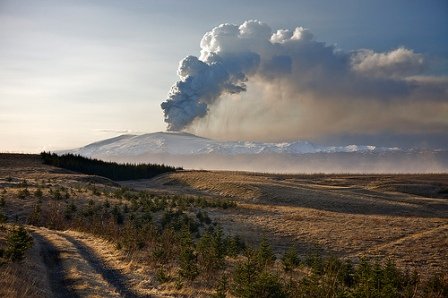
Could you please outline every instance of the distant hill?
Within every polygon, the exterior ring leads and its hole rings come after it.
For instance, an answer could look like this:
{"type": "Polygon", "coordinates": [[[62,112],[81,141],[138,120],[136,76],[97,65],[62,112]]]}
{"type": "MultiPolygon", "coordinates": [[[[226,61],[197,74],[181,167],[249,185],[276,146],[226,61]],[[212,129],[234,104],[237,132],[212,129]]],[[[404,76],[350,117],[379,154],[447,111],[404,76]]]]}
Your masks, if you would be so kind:
{"type": "Polygon", "coordinates": [[[399,151],[399,148],[392,148],[378,147],[369,145],[327,146],[321,146],[305,141],[286,142],[278,143],[254,142],[232,141],[217,141],[182,132],[157,132],[140,135],[122,135],[117,137],[96,142],[80,148],[68,151],[71,153],[85,155],[103,154],[114,155],[127,155],[134,156],[149,153],[153,154],[164,153],[179,155],[207,154],[214,153],[226,155],[251,154],[269,153],[290,154],[324,153],[345,152],[374,152],[399,151]]]}
{"type": "Polygon", "coordinates": [[[302,172],[306,173],[325,172],[397,173],[434,172],[448,172],[448,151],[439,151],[404,150],[399,148],[378,147],[369,145],[324,146],[305,141],[284,142],[280,143],[233,141],[218,141],[183,132],[158,132],[139,135],[123,135],[93,143],[80,148],[60,152],[78,154],[87,157],[98,158],[108,161],[142,163],[162,163],[186,168],[228,170],[237,170],[271,172],[302,172]]]}

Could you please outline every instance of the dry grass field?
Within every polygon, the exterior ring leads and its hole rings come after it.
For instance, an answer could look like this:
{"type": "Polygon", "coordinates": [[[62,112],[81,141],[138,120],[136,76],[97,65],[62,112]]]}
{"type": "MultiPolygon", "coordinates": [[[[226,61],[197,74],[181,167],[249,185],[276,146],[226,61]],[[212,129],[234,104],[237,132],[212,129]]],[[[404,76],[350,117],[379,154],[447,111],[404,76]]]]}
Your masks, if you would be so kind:
{"type": "Polygon", "coordinates": [[[422,277],[439,272],[448,275],[448,174],[417,175],[289,175],[210,171],[183,171],[161,175],[152,179],[116,183],[101,177],[81,174],[42,164],[40,157],[35,155],[0,154],[0,195],[6,202],[2,208],[9,221],[0,228],[0,246],[5,242],[6,232],[15,223],[25,223],[34,240],[34,245],[27,253],[24,263],[4,265],[0,273],[0,297],[138,297],[148,295],[159,297],[181,296],[186,297],[209,297],[213,292],[206,284],[196,283],[193,288],[177,286],[174,282],[162,284],[156,281],[155,268],[145,264],[146,255],[126,253],[111,242],[87,232],[80,223],[65,228],[64,217],[68,206],[75,205],[78,210],[88,208],[92,203],[125,206],[123,200],[111,195],[113,191],[126,187],[161,195],[181,195],[187,197],[203,197],[213,201],[232,200],[237,202],[237,208],[208,208],[207,212],[211,219],[222,226],[226,234],[238,235],[250,245],[257,245],[263,237],[267,238],[279,256],[291,245],[295,245],[302,256],[317,252],[323,255],[340,257],[358,262],[362,256],[381,261],[392,259],[403,269],[418,269],[422,277]],[[32,219],[38,204],[42,210],[56,210],[45,214],[46,228],[34,226],[32,219]],[[65,199],[53,199],[59,188],[65,199]],[[44,192],[40,197],[35,193],[40,188],[44,192]],[[30,193],[20,197],[25,188],[30,193]],[[18,286],[25,281],[27,287],[18,286]]]}
{"type": "Polygon", "coordinates": [[[124,185],[152,191],[204,195],[216,198],[231,198],[239,202],[239,208],[230,210],[218,210],[210,214],[229,232],[239,234],[250,241],[257,242],[263,235],[270,239],[279,253],[292,243],[295,243],[305,256],[311,250],[317,250],[325,254],[347,257],[356,259],[362,256],[384,259],[389,258],[394,259],[400,266],[420,269],[426,272],[446,270],[448,262],[448,174],[429,175],[282,175],[235,172],[186,171],[162,175],[150,180],[123,182],[124,185]]]}

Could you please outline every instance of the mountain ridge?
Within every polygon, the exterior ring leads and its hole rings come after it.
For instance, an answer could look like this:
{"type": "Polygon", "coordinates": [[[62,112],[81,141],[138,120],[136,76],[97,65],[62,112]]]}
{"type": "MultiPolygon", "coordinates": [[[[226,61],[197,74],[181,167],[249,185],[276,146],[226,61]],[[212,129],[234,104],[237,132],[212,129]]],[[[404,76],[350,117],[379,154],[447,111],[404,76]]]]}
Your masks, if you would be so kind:
{"type": "Polygon", "coordinates": [[[56,152],[78,154],[82,156],[121,163],[151,163],[166,164],[187,169],[224,170],[282,173],[439,173],[448,171],[448,150],[401,149],[396,147],[391,148],[367,145],[325,146],[306,141],[280,142],[218,141],[183,132],[156,132],[138,135],[130,135],[126,134],[92,143],[76,149],[56,152]]]}
{"type": "Polygon", "coordinates": [[[97,154],[117,156],[122,155],[128,155],[157,154],[164,153],[178,155],[216,154],[227,155],[254,154],[272,153],[297,155],[299,154],[322,153],[353,152],[359,152],[363,153],[376,152],[402,151],[402,149],[395,147],[391,148],[385,147],[379,147],[372,145],[323,146],[315,144],[309,141],[301,140],[290,142],[276,142],[234,141],[218,141],[202,137],[186,132],[155,132],[140,135],[126,134],[92,143],[79,148],[65,151],[66,152],[88,156],[93,156],[97,154]]]}

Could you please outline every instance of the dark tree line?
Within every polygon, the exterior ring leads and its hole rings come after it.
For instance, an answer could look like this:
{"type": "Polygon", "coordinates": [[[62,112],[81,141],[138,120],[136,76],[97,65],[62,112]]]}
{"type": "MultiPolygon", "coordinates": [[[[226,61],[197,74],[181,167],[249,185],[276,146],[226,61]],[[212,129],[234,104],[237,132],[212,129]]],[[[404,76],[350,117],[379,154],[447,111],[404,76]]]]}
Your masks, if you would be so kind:
{"type": "Polygon", "coordinates": [[[175,168],[170,166],[155,164],[132,164],[128,163],[124,164],[120,164],[113,162],[107,162],[96,159],[87,158],[79,155],[69,154],[58,155],[54,153],[41,152],[41,156],[45,164],[51,165],[87,174],[103,176],[115,180],[127,180],[151,178],[160,174],[175,171],[182,168],[175,168]]]}

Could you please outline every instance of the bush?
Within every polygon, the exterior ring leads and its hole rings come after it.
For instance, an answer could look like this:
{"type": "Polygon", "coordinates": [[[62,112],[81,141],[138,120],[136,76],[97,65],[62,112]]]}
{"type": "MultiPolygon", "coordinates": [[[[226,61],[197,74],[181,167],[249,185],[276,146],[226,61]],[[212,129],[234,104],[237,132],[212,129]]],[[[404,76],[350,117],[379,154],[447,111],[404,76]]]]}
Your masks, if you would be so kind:
{"type": "Polygon", "coordinates": [[[286,293],[278,275],[266,271],[262,271],[257,277],[253,285],[251,293],[247,297],[266,298],[271,297],[280,298],[287,297],[286,293]]]}
{"type": "Polygon", "coordinates": [[[37,198],[42,198],[43,194],[42,190],[40,189],[42,188],[37,188],[35,192],[34,191],[34,196],[37,198]]]}
{"type": "Polygon", "coordinates": [[[205,233],[200,239],[197,244],[197,249],[198,253],[199,263],[204,270],[208,273],[208,278],[215,270],[223,269],[225,264],[224,260],[226,252],[226,248],[223,233],[221,228],[218,228],[213,234],[205,233]]]}
{"type": "Polygon", "coordinates": [[[6,257],[12,261],[19,261],[23,259],[27,250],[32,247],[33,239],[28,233],[23,226],[17,228],[10,231],[7,237],[7,246],[4,253],[6,257]]]}
{"type": "Polygon", "coordinates": [[[58,200],[62,200],[63,198],[63,197],[60,190],[59,189],[58,187],[55,191],[52,191],[53,197],[53,199],[58,200]]]}
{"type": "Polygon", "coordinates": [[[23,189],[18,192],[18,198],[21,199],[26,199],[30,194],[28,189],[26,188],[23,189]]]}
{"type": "Polygon", "coordinates": [[[274,263],[276,259],[275,255],[271,247],[266,238],[263,238],[258,248],[256,258],[257,256],[257,261],[260,267],[265,268],[266,268],[274,263]]]}
{"type": "Polygon", "coordinates": [[[324,269],[324,261],[322,257],[317,253],[313,253],[309,255],[308,255],[305,260],[305,265],[306,265],[311,268],[314,274],[318,274],[319,275],[323,273],[324,269]]]}
{"type": "MultiPolygon", "coordinates": [[[[243,264],[237,266],[234,272],[233,277],[232,293],[238,297],[256,298],[279,297],[277,298],[287,297],[287,294],[283,285],[280,281],[280,278],[275,274],[271,272],[265,267],[263,268],[264,261],[260,265],[260,252],[265,252],[266,245],[262,243],[258,252],[247,250],[246,259],[243,264]]],[[[263,260],[270,260],[270,257],[267,258],[263,257],[263,260]]]]}
{"type": "Polygon", "coordinates": [[[446,275],[444,279],[441,274],[436,274],[429,279],[424,286],[423,290],[425,294],[429,297],[448,297],[448,275],[447,277],[446,275]]]}
{"type": "Polygon", "coordinates": [[[232,292],[235,296],[240,297],[253,297],[252,294],[254,291],[253,287],[259,273],[259,267],[256,259],[256,255],[254,251],[249,248],[246,253],[245,260],[244,262],[236,267],[233,273],[233,279],[232,292]]]}
{"type": "Polygon", "coordinates": [[[3,212],[3,210],[0,210],[0,223],[6,223],[7,221],[7,217],[3,212]]]}
{"type": "Polygon", "coordinates": [[[172,280],[171,276],[167,274],[165,270],[162,268],[160,268],[156,271],[155,276],[156,280],[161,284],[168,282],[172,280]]]}
{"type": "Polygon", "coordinates": [[[246,249],[246,245],[245,244],[238,235],[234,235],[236,236],[229,236],[225,239],[227,251],[226,252],[227,255],[235,257],[236,256],[241,253],[246,249]]]}
{"type": "MultiPolygon", "coordinates": [[[[119,209],[117,205],[115,205],[112,211],[112,213],[114,217],[116,224],[121,225],[124,223],[124,217],[120,210],[119,209]]],[[[150,220],[151,222],[151,219],[150,220]]]]}
{"type": "Polygon", "coordinates": [[[297,255],[297,250],[295,247],[291,246],[285,253],[282,259],[283,268],[285,272],[290,272],[300,264],[300,260],[298,254],[297,255]]]}
{"type": "Polygon", "coordinates": [[[38,203],[33,206],[33,211],[28,215],[27,219],[27,223],[33,225],[37,226],[41,224],[42,214],[41,205],[42,204],[38,203]]]}
{"type": "Polygon", "coordinates": [[[211,223],[211,220],[207,213],[203,210],[199,210],[196,215],[197,219],[202,223],[208,224],[207,225],[211,223]]]}
{"type": "Polygon", "coordinates": [[[213,296],[216,298],[224,298],[228,295],[226,295],[228,286],[228,280],[226,275],[222,275],[222,277],[219,281],[216,288],[216,294],[213,296]]]}
{"type": "Polygon", "coordinates": [[[74,214],[77,210],[77,208],[73,201],[70,204],[66,205],[66,207],[64,213],[66,219],[69,220],[73,218],[73,212],[74,214]]]}
{"type": "Polygon", "coordinates": [[[186,214],[179,210],[175,211],[168,210],[163,213],[161,220],[161,226],[162,228],[171,227],[175,230],[178,231],[182,229],[182,227],[186,226],[188,227],[190,232],[193,233],[197,232],[199,228],[199,224],[192,218],[186,214]]]}
{"type": "Polygon", "coordinates": [[[179,256],[180,265],[180,269],[179,273],[181,278],[192,281],[196,278],[199,273],[199,270],[197,264],[197,258],[194,252],[193,248],[193,244],[190,232],[188,227],[184,226],[182,229],[181,239],[180,240],[181,244],[181,248],[179,256]]]}

